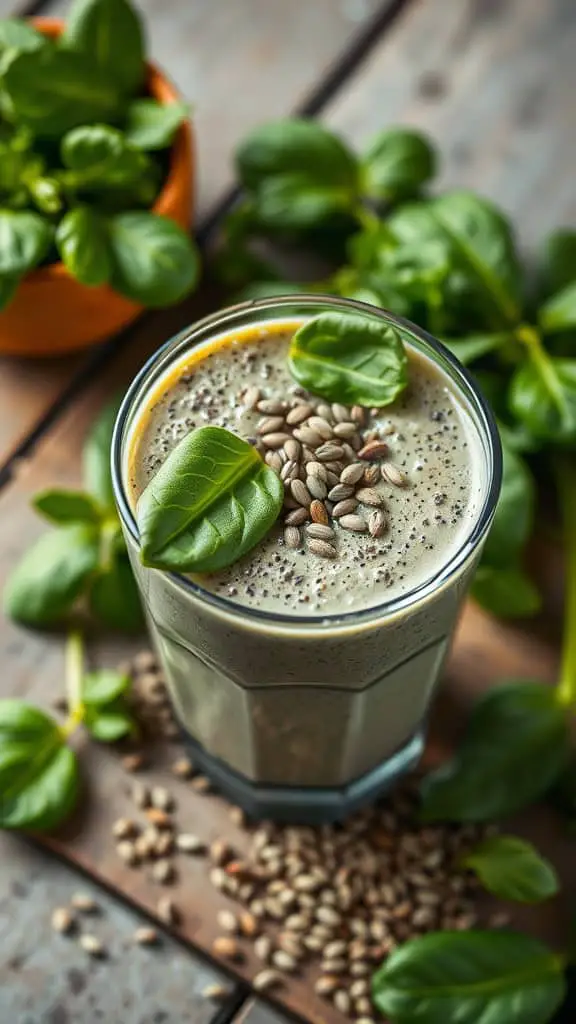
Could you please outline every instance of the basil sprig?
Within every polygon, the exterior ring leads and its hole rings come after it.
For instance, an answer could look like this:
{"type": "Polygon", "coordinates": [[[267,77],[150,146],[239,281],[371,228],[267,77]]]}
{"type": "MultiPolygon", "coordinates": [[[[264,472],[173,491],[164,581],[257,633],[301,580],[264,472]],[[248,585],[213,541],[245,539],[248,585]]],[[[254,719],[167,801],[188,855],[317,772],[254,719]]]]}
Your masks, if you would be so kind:
{"type": "Polygon", "coordinates": [[[162,104],[143,94],[146,78],[146,57],[143,27],[137,9],[127,0],[73,0],[65,30],[59,39],[52,40],[25,24],[12,19],[0,20],[0,103],[9,116],[0,131],[0,310],[10,302],[22,277],[40,264],[62,260],[70,274],[87,287],[109,283],[119,293],[144,306],[163,307],[179,301],[196,285],[199,269],[198,254],[189,236],[170,219],[148,212],[162,187],[166,171],[164,153],[188,112],[184,103],[162,104]]]}
{"type": "Polygon", "coordinates": [[[555,870],[549,862],[541,856],[532,844],[516,836],[496,835],[482,841],[462,859],[462,864],[475,872],[487,890],[502,899],[525,903],[536,903],[554,896],[559,890],[559,881],[555,870]]]}
{"type": "Polygon", "coordinates": [[[67,742],[82,722],[95,739],[106,742],[113,742],[135,731],[135,723],[124,698],[131,683],[128,677],[110,670],[84,674],[84,647],[81,634],[74,630],[67,640],[65,686],[68,703],[68,716],[62,726],[44,711],[19,700],[0,700],[0,828],[45,831],[51,830],[70,815],[78,799],[80,784],[78,758],[67,742]]]}
{"type": "Polygon", "coordinates": [[[8,578],[3,595],[4,610],[10,617],[28,626],[49,628],[66,620],[82,598],[98,620],[114,628],[132,632],[142,628],[143,620],[139,596],[130,565],[114,503],[110,470],[111,436],[118,405],[115,401],[104,410],[89,434],[84,447],[85,491],[54,489],[44,491],[33,498],[33,505],[55,528],[41,536],[30,548],[8,578]]]}
{"type": "Polygon", "coordinates": [[[392,1024],[499,1024],[547,1024],[563,1001],[566,987],[563,975],[563,960],[533,938],[514,932],[475,931],[461,932],[443,931],[412,940],[394,951],[373,979],[373,996],[377,1007],[392,1024]]]}
{"type": "Polygon", "coordinates": [[[143,565],[181,572],[213,572],[224,568],[240,559],[262,539],[276,520],[282,506],[284,493],[280,479],[264,462],[252,446],[222,427],[206,426],[193,431],[178,443],[141,495],[136,509],[143,565]]]}
{"type": "Polygon", "coordinates": [[[394,326],[378,323],[360,315],[340,313],[321,315],[308,321],[296,331],[291,341],[289,353],[289,364],[292,375],[306,389],[330,401],[380,407],[392,403],[408,384],[407,358],[400,332],[394,326]]]}

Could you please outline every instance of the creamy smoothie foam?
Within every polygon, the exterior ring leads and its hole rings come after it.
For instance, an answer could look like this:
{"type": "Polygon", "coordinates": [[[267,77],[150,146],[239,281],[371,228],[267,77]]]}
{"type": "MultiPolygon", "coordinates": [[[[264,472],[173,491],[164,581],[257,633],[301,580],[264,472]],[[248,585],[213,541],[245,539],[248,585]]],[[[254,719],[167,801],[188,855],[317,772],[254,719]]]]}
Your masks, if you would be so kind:
{"type": "MultiPolygon", "coordinates": [[[[469,382],[415,329],[369,307],[330,298],[291,297],[247,305],[212,317],[162,351],[131,389],[121,414],[114,464],[116,489],[125,533],[153,639],[163,664],[177,713],[195,747],[195,758],[233,800],[257,815],[313,821],[334,819],[376,794],[413,763],[421,751],[424,719],[498,495],[499,451],[495,425],[469,382]],[[222,426],[245,438],[255,438],[262,412],[246,409],[245,390],[258,386],[263,398],[291,403],[302,396],[288,370],[287,355],[291,333],[311,315],[352,311],[401,331],[409,358],[409,386],[398,400],[373,416],[369,411],[363,430],[381,435],[389,447],[385,460],[405,472],[407,487],[396,487],[382,480],[375,486],[383,498],[386,527],[379,536],[345,530],[334,521],[336,557],[322,558],[312,554],[304,523],[296,551],[286,543],[282,517],[267,537],[240,562],[221,572],[188,580],[140,565],[134,510],[139,495],[178,441],[188,432],[207,423],[222,426]]],[[[373,510],[359,505],[358,511],[367,518],[373,510]]]]}

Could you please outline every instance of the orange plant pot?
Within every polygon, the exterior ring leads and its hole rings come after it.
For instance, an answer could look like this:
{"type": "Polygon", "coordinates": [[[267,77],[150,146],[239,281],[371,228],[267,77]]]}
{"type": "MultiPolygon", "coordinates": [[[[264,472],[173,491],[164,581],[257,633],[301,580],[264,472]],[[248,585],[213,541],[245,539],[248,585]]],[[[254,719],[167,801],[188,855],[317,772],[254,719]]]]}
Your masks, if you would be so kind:
{"type": "MultiPolygon", "coordinates": [[[[75,281],[61,261],[29,272],[22,281],[12,301],[0,315],[0,353],[28,357],[47,357],[61,355],[96,344],[126,326],[137,318],[144,307],[121,296],[107,286],[88,287],[75,281]]],[[[191,224],[193,209],[194,160],[192,128],[188,121],[180,126],[173,144],[167,177],[152,209],[154,213],[167,216],[186,230],[191,224]]],[[[169,103],[180,98],[176,89],[155,65],[149,63],[147,79],[148,92],[160,102],[169,103]]],[[[58,37],[64,24],[60,19],[36,18],[31,20],[36,28],[51,37],[58,37]]]]}

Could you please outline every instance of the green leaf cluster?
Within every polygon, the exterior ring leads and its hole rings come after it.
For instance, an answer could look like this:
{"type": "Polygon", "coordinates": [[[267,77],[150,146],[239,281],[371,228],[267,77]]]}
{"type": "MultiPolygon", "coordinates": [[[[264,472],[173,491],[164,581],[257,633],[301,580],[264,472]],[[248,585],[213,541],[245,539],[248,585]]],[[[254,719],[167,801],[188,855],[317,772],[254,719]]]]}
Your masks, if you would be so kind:
{"type": "Polygon", "coordinates": [[[4,610],[13,619],[28,626],[44,628],[57,626],[68,618],[81,602],[99,622],[116,629],[133,632],[141,628],[143,621],[140,601],[114,504],[110,467],[111,436],[118,406],[116,401],[105,408],[88,435],[83,452],[85,491],[54,489],[46,490],[33,497],[34,508],[55,527],[40,537],[25,554],[8,579],[3,594],[4,610]]]}
{"type": "Polygon", "coordinates": [[[182,299],[197,282],[198,257],[190,237],[169,219],[149,212],[163,182],[167,165],[166,154],[188,110],[182,103],[162,104],[146,95],[145,41],[140,16],[129,0],[73,0],[65,30],[56,41],[48,38],[26,23],[6,18],[0,24],[0,309],[8,305],[24,275],[37,266],[61,259],[72,276],[86,286],[108,285],[126,297],[149,307],[167,306],[182,299]]]}

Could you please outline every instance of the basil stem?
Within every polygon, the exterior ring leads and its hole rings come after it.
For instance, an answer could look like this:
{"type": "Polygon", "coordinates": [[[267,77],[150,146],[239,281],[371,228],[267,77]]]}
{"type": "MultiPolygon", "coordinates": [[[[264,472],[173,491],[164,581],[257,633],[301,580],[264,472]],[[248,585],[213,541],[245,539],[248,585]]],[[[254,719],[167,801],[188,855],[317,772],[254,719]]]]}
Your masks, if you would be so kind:
{"type": "Polygon", "coordinates": [[[84,718],[84,711],[82,697],[83,672],[84,668],[84,645],[82,633],[78,630],[71,630],[67,637],[65,653],[65,685],[68,707],[68,717],[62,728],[63,736],[66,738],[72,734],[84,718]]]}
{"type": "Polygon", "coordinates": [[[556,692],[558,701],[562,705],[573,709],[576,705],[576,468],[573,457],[568,455],[557,455],[553,464],[558,488],[564,526],[567,591],[566,591],[561,664],[560,674],[556,692]]]}

